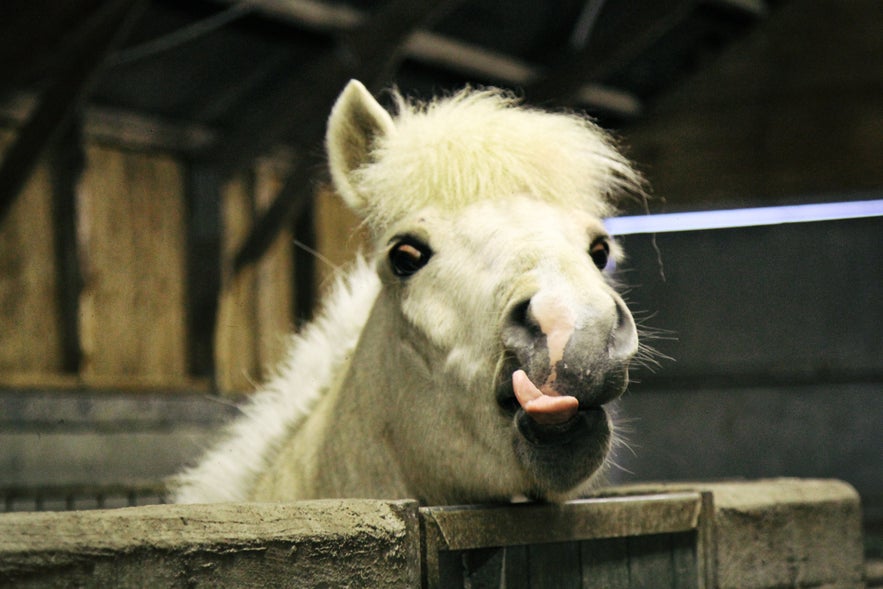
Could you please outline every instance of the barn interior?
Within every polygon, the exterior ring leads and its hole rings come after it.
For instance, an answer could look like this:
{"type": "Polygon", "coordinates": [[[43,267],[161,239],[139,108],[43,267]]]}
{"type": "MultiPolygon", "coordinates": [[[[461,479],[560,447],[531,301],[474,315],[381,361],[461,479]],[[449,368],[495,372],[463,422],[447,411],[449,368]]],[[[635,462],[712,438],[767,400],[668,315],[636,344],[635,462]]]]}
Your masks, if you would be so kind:
{"type": "Polygon", "coordinates": [[[610,482],[787,477],[838,478],[854,486],[862,498],[869,586],[883,586],[883,200],[883,6],[875,0],[642,0],[638,2],[399,0],[11,0],[0,9],[0,416],[0,489],[6,511],[83,508],[160,501],[163,480],[195,457],[280,357],[286,334],[308,322],[336,269],[350,260],[363,241],[358,222],[330,192],[322,155],[325,121],[334,99],[349,79],[357,78],[388,101],[387,87],[423,99],[468,85],[505,87],[533,106],[586,112],[614,134],[652,187],[649,200],[625,204],[624,217],[673,219],[660,230],[623,230],[620,238],[629,256],[616,272],[657,356],[638,368],[618,410],[630,430],[610,482]],[[764,221],[773,208],[833,204],[823,217],[804,222],[764,221]],[[748,211],[716,228],[686,226],[668,213],[748,211]]]}

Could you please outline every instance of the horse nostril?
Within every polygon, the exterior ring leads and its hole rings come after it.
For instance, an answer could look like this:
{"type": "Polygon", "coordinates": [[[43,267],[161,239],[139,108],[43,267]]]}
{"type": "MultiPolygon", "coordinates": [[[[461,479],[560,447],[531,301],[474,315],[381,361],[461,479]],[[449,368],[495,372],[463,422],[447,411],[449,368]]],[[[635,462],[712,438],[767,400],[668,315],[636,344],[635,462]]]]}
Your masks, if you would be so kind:
{"type": "Polygon", "coordinates": [[[517,304],[511,309],[509,318],[511,323],[517,326],[529,328],[535,328],[537,324],[530,314],[530,307],[531,301],[528,299],[517,304]]]}
{"type": "Polygon", "coordinates": [[[530,310],[531,300],[527,299],[511,307],[507,316],[507,322],[502,332],[504,344],[509,351],[515,355],[523,366],[530,361],[529,356],[536,345],[537,340],[542,334],[539,324],[534,317],[530,310]]]}

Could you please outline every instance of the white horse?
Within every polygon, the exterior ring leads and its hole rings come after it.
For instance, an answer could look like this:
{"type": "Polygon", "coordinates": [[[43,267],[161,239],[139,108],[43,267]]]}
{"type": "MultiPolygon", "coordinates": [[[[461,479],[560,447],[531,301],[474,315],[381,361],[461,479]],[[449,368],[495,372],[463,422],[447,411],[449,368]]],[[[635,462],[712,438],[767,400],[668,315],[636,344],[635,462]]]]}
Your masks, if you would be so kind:
{"type": "Polygon", "coordinates": [[[177,502],[304,499],[332,497],[415,498],[426,505],[507,500],[518,495],[556,501],[579,495],[606,462],[614,435],[605,405],[622,395],[628,383],[628,366],[639,346],[634,320],[603,270],[619,250],[599,219],[612,213],[616,196],[641,189],[639,177],[598,127],[579,116],[528,109],[500,91],[467,91],[423,105],[396,96],[398,113],[392,118],[358,82],[352,80],[339,97],[329,119],[326,143],[334,189],[367,222],[375,249],[338,282],[319,318],[294,340],[287,360],[201,462],[177,477],[177,502]]]}

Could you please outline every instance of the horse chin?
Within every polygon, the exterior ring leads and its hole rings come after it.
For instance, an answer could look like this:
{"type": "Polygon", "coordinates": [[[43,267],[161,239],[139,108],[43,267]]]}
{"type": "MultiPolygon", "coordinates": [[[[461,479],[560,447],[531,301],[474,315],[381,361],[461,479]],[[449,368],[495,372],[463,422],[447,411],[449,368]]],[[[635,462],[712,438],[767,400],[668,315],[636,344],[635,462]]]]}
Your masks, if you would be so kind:
{"type": "Polygon", "coordinates": [[[603,373],[597,372],[594,379],[580,383],[579,387],[572,386],[566,392],[579,400],[579,407],[573,416],[561,423],[540,423],[521,407],[515,395],[511,373],[519,368],[513,361],[503,363],[498,379],[496,398],[502,417],[511,423],[513,448],[520,464],[531,480],[535,496],[550,497],[568,493],[589,479],[604,465],[610,450],[613,436],[611,420],[602,405],[619,397],[628,384],[627,365],[612,368],[603,373]]]}
{"type": "Polygon", "coordinates": [[[539,424],[522,410],[515,411],[514,424],[513,449],[521,465],[532,480],[534,488],[543,496],[566,493],[578,487],[598,471],[604,464],[610,451],[612,436],[610,421],[605,410],[600,407],[581,410],[567,422],[559,424],[539,424]]]}

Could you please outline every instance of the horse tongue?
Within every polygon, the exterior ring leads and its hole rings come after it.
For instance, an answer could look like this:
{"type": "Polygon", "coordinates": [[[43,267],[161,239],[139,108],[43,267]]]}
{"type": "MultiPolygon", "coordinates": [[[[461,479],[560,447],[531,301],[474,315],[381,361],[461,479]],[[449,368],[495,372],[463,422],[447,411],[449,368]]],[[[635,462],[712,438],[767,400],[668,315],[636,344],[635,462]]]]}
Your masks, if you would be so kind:
{"type": "Polygon", "coordinates": [[[538,423],[548,425],[564,423],[570,419],[577,413],[579,402],[575,397],[545,394],[532,383],[526,373],[522,370],[516,370],[512,376],[513,387],[516,398],[524,411],[538,423]]]}

